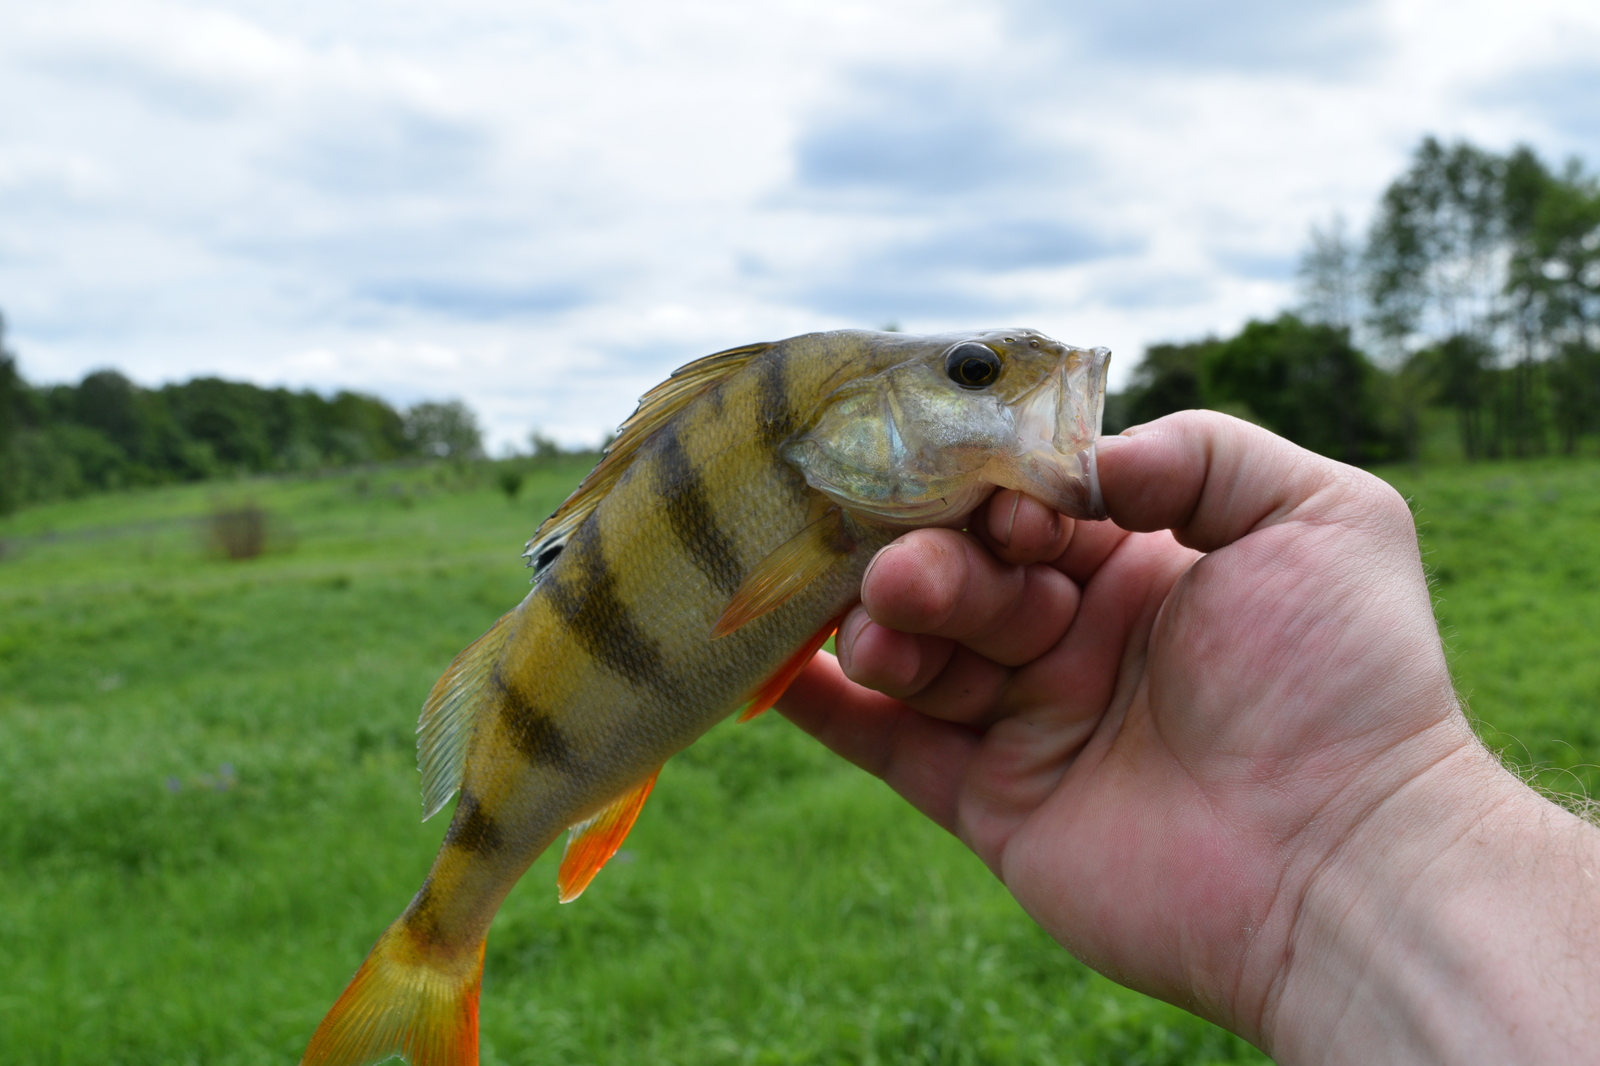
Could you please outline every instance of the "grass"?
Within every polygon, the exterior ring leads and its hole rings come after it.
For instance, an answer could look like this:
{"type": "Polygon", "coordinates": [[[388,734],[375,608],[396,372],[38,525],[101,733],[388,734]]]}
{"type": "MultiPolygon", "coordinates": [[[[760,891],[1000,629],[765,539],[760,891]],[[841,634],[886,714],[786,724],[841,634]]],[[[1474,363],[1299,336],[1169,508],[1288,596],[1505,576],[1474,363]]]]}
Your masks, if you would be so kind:
{"type": "Polygon", "coordinates": [[[1410,499],[1417,519],[1441,625],[1459,689],[1480,732],[1488,744],[1545,790],[1579,800],[1600,794],[1600,602],[1600,461],[1552,460],[1384,471],[1388,479],[1410,499]]]}
{"type": "MultiPolygon", "coordinates": [[[[0,1046],[7,1061],[38,1063],[290,1063],[369,945],[419,885],[447,819],[421,824],[411,736],[420,699],[449,659],[527,591],[518,546],[582,473],[581,461],[535,471],[512,506],[487,475],[438,467],[113,494],[27,510],[0,523],[0,956],[0,1046]],[[252,502],[272,516],[266,555],[232,562],[206,545],[205,515],[252,502]]],[[[669,764],[627,847],[577,905],[556,907],[552,859],[542,859],[507,902],[490,937],[483,1004],[483,1062],[514,1064],[1005,1064],[1263,1062],[1259,1054],[1214,1027],[1092,975],[1040,933],[972,856],[871,781],[769,714],[746,727],[723,726],[669,764]]],[[[1550,789],[1593,790],[1600,743],[1600,535],[1600,463],[1588,461],[1390,471],[1417,511],[1455,669],[1484,735],[1550,789]]]]}

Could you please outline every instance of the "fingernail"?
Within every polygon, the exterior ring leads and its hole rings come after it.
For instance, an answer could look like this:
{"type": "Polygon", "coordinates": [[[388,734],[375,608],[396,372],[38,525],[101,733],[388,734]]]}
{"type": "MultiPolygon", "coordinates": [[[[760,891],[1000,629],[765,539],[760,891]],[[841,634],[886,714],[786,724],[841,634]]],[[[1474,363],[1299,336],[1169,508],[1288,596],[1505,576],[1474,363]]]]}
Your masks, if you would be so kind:
{"type": "Polygon", "coordinates": [[[859,605],[850,612],[840,627],[835,644],[835,653],[841,667],[848,675],[852,659],[854,643],[860,631],[871,620],[859,605]]]}
{"type": "Polygon", "coordinates": [[[899,546],[899,542],[895,541],[880,549],[874,556],[862,576],[861,583],[863,591],[874,569],[885,555],[899,546]]]}

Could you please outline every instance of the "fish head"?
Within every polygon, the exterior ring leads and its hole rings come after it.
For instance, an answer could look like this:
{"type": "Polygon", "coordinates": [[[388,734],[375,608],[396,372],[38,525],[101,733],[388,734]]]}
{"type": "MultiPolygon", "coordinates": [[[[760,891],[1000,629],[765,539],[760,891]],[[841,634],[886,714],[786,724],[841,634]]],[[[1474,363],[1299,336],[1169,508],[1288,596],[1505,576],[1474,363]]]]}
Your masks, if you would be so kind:
{"type": "Polygon", "coordinates": [[[869,370],[839,385],[823,401],[809,428],[787,443],[783,452],[813,487],[849,511],[891,526],[958,525],[998,487],[1017,489],[1070,516],[1091,519],[1105,518],[1094,452],[1101,421],[1109,350],[1070,347],[1035,331],[1018,329],[918,337],[882,333],[881,352],[865,362],[869,370]]]}

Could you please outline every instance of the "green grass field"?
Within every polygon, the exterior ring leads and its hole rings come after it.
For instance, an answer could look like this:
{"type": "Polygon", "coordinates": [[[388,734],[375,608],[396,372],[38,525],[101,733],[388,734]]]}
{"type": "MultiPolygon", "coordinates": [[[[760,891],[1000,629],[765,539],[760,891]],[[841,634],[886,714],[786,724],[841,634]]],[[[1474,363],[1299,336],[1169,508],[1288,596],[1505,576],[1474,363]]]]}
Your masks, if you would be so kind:
{"type": "MultiPolygon", "coordinates": [[[[187,487],[97,497],[27,510],[0,523],[0,1057],[18,1063],[290,1063],[367,949],[418,886],[448,818],[421,825],[411,737],[421,699],[449,659],[527,591],[519,546],[583,472],[578,460],[539,471],[513,506],[479,473],[429,468],[187,487]],[[248,498],[273,515],[271,551],[247,562],[231,562],[210,552],[199,532],[208,510],[248,498]]],[[[552,860],[543,858],[508,901],[490,936],[483,1002],[483,1061],[513,1064],[1001,1064],[1262,1062],[1252,1048],[1180,1011],[1119,988],[1076,964],[1033,926],[974,858],[879,786],[770,714],[747,726],[725,725],[669,764],[627,847],[576,905],[556,906],[552,860]]],[[[1582,794],[1595,788],[1600,737],[1600,463],[1587,461],[1393,471],[1418,513],[1459,680],[1486,738],[1550,788],[1582,794]]]]}

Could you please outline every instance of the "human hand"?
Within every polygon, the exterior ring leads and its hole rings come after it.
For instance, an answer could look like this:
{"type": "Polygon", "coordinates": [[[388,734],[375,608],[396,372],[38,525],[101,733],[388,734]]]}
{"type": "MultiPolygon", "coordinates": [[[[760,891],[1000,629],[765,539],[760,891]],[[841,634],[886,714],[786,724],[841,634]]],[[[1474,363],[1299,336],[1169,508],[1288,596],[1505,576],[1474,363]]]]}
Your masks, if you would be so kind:
{"type": "Polygon", "coordinates": [[[1222,415],[1186,412],[1102,441],[1098,462],[1112,523],[1073,523],[1010,491],[997,494],[971,522],[976,535],[938,529],[913,531],[879,554],[863,580],[863,603],[841,625],[838,661],[820,655],[781,701],[785,714],[870,771],[968,844],[1047,931],[1083,960],[1117,980],[1205,1015],[1286,1059],[1326,1058],[1335,1035],[1341,1052],[1395,1058],[1348,1037],[1349,1028],[1423,1047],[1416,1011],[1399,1018],[1408,969],[1385,969],[1379,931],[1398,916],[1441,902],[1426,873],[1446,871],[1466,885],[1484,864],[1460,851],[1494,812],[1582,835],[1502,770],[1472,737],[1454,697],[1407,507],[1380,479],[1304,451],[1260,429],[1222,415]]]}

